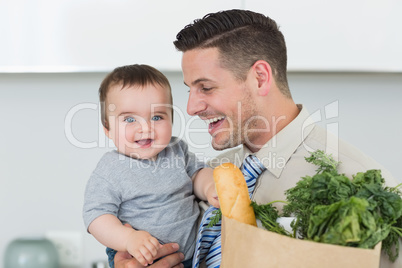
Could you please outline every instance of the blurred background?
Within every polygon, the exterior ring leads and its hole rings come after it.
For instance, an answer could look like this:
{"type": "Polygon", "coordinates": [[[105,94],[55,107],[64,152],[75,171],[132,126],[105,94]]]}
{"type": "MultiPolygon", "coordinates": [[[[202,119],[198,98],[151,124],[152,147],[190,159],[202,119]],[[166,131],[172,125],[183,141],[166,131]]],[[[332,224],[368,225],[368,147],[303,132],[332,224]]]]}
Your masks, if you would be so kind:
{"type": "Polygon", "coordinates": [[[9,242],[17,238],[46,236],[56,241],[62,260],[62,267],[92,267],[93,263],[105,261],[104,247],[86,233],[81,215],[85,183],[103,153],[113,148],[102,132],[99,116],[97,89],[105,74],[117,66],[136,63],[148,64],[160,69],[171,81],[175,108],[174,134],[188,141],[191,149],[198,157],[207,160],[219,153],[209,147],[210,138],[204,123],[186,114],[187,89],[183,84],[180,66],[181,55],[172,44],[178,31],[193,20],[211,12],[233,8],[248,9],[265,14],[276,20],[285,36],[288,48],[289,85],[295,102],[304,104],[319,124],[360,149],[380,163],[402,182],[402,143],[399,138],[402,131],[402,38],[399,32],[402,25],[402,2],[395,0],[341,0],[337,1],[299,0],[270,1],[246,0],[199,1],[185,0],[150,0],[146,1],[128,0],[103,1],[87,0],[1,0],[0,5],[0,118],[1,122],[0,143],[0,212],[1,216],[0,241],[0,260],[9,242]]]}

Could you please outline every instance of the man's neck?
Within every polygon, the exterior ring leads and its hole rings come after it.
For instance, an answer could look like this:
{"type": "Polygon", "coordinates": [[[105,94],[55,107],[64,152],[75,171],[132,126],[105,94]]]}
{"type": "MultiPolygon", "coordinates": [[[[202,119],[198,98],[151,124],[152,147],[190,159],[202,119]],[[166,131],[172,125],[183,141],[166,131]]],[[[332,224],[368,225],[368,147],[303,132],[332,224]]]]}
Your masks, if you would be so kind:
{"type": "Polygon", "coordinates": [[[282,103],[282,105],[277,113],[271,113],[271,118],[266,118],[269,123],[270,123],[268,127],[265,131],[261,129],[261,134],[259,135],[251,141],[244,144],[250,151],[254,153],[259,151],[263,146],[283,129],[296,118],[300,111],[299,107],[292,100],[282,103]]]}

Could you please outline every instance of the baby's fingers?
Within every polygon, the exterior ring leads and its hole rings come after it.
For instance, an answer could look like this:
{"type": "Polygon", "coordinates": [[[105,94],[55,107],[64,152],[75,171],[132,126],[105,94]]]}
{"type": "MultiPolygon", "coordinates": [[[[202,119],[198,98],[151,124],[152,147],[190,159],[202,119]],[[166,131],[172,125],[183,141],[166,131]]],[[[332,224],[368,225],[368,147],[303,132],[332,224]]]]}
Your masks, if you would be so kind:
{"type": "Polygon", "coordinates": [[[152,237],[147,241],[145,242],[143,246],[145,247],[152,256],[153,257],[155,257],[157,255],[158,249],[159,249],[161,245],[159,244],[158,240],[152,237]]]}
{"type": "Polygon", "coordinates": [[[146,263],[145,265],[143,264],[144,266],[148,266],[146,264],[152,264],[154,259],[154,256],[157,254],[152,254],[150,250],[147,248],[147,244],[144,244],[144,246],[141,246],[139,249],[140,253],[141,251],[142,256],[144,259],[146,263]]]}
{"type": "Polygon", "coordinates": [[[133,255],[133,256],[140,264],[144,266],[148,266],[148,260],[147,260],[142,252],[141,248],[144,248],[142,247],[138,250],[136,250],[134,254],[133,255]]]}
{"type": "Polygon", "coordinates": [[[150,243],[154,246],[156,250],[160,250],[158,249],[162,247],[162,246],[159,242],[155,237],[151,237],[149,241],[150,241],[150,243]]]}

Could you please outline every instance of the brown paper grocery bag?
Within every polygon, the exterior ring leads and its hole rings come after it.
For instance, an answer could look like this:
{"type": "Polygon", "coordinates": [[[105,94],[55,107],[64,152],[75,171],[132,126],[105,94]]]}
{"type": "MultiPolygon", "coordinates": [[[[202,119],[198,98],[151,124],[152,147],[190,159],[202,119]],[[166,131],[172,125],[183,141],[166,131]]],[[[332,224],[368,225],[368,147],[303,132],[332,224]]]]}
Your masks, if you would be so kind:
{"type": "Polygon", "coordinates": [[[302,240],[288,237],[271,232],[249,225],[241,223],[229,218],[223,217],[222,224],[222,259],[221,268],[228,268],[268,267],[289,268],[305,267],[310,268],[379,268],[381,248],[381,242],[373,249],[363,249],[333,245],[302,240]]]}

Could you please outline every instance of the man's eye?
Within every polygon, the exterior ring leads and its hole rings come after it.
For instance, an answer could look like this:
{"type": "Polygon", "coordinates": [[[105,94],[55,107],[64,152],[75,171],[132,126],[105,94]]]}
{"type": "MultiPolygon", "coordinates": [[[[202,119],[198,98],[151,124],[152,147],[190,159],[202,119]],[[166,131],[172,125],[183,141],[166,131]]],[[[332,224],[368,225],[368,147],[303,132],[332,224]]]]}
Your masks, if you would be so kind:
{"type": "Polygon", "coordinates": [[[162,119],[162,117],[160,116],[153,116],[152,119],[154,121],[158,121],[162,119]]]}
{"type": "Polygon", "coordinates": [[[212,90],[212,88],[208,88],[204,87],[201,89],[204,91],[208,91],[212,90]]]}
{"type": "Polygon", "coordinates": [[[128,123],[132,123],[136,121],[133,117],[128,117],[123,120],[128,123]]]}

